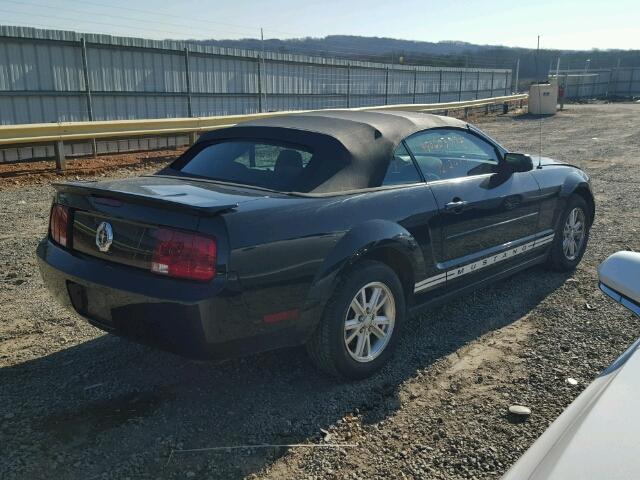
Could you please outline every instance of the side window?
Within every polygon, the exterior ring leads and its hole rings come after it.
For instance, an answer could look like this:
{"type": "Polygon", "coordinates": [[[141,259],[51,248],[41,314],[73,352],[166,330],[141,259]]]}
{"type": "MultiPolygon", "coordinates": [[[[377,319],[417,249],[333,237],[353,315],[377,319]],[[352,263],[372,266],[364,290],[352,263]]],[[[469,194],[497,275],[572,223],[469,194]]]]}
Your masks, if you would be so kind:
{"type": "Polygon", "coordinates": [[[381,185],[383,186],[405,184],[421,182],[422,180],[409,153],[402,143],[395,150],[392,158],[389,163],[386,173],[381,185]]]}
{"type": "Polygon", "coordinates": [[[405,140],[427,180],[450,179],[483,174],[494,172],[499,162],[497,153],[492,145],[475,135],[461,130],[447,129],[433,129],[415,134],[405,140]]]}

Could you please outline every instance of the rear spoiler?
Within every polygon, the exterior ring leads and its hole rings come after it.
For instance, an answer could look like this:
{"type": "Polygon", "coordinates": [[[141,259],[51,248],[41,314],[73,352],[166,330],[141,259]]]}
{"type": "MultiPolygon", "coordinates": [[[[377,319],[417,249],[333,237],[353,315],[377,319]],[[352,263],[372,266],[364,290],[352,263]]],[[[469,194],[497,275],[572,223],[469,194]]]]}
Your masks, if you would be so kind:
{"type": "Polygon", "coordinates": [[[158,196],[127,192],[102,188],[90,185],[93,182],[71,182],[67,183],[52,183],[57,192],[64,193],[79,194],[116,200],[129,201],[150,206],[180,211],[184,211],[207,216],[212,216],[238,207],[238,203],[228,204],[221,204],[208,201],[207,200],[190,194],[178,195],[158,196]]]}

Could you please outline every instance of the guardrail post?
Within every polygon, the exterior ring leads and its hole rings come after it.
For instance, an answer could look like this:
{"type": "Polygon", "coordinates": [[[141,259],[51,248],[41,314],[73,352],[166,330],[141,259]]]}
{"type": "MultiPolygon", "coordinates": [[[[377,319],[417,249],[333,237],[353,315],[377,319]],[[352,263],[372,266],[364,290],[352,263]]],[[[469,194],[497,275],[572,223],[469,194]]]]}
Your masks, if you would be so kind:
{"type": "Polygon", "coordinates": [[[463,72],[461,69],[460,73],[459,84],[459,96],[458,101],[461,101],[462,93],[462,86],[463,76],[463,72]]]}
{"type": "Polygon", "coordinates": [[[389,67],[386,67],[385,86],[385,105],[388,105],[388,101],[389,85],[389,67]]]}
{"type": "Polygon", "coordinates": [[[465,107],[464,110],[464,118],[467,119],[468,117],[469,111],[469,107],[465,107]]]}
{"type": "MultiPolygon", "coordinates": [[[[90,80],[88,72],[88,59],[87,54],[86,43],[85,38],[81,38],[81,46],[83,69],[83,80],[84,78],[86,97],[88,121],[94,121],[92,103],[92,98],[90,84],[90,80]]],[[[91,139],[91,143],[93,158],[97,157],[97,149],[96,138],[91,139]]]]}
{"type": "Polygon", "coordinates": [[[441,69],[439,72],[439,79],[438,98],[438,103],[441,103],[442,86],[443,72],[441,69]]]}
{"type": "Polygon", "coordinates": [[[185,72],[186,87],[187,101],[187,107],[188,117],[193,117],[192,105],[191,84],[189,58],[189,52],[188,48],[184,48],[185,72]]]}
{"type": "Polygon", "coordinates": [[[66,165],[66,161],[63,141],[60,140],[54,143],[54,148],[56,164],[56,169],[60,172],[64,170],[66,165]]]}
{"type": "Polygon", "coordinates": [[[414,105],[416,103],[417,83],[417,68],[418,67],[414,68],[413,85],[413,101],[414,105]]]}
{"type": "Polygon", "coordinates": [[[347,104],[347,108],[351,108],[351,65],[350,61],[347,65],[347,104]]]}

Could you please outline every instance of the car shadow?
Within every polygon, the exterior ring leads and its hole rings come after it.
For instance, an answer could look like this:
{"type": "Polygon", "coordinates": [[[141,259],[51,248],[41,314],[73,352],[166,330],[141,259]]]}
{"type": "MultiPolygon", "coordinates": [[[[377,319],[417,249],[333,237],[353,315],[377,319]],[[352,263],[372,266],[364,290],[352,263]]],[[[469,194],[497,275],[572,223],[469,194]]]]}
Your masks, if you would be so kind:
{"type": "Polygon", "coordinates": [[[209,478],[241,478],[267,467],[287,451],[286,447],[186,452],[180,450],[247,445],[282,445],[320,441],[325,429],[347,415],[359,414],[367,424],[389,418],[400,406],[399,390],[403,382],[473,340],[522,318],[566,280],[567,276],[534,268],[448,303],[409,320],[393,361],[371,379],[353,383],[337,381],[317,372],[308,361],[302,348],[288,349],[215,364],[191,361],[106,335],[49,355],[0,370],[0,443],[3,451],[0,473],[1,478],[95,478],[107,473],[108,478],[138,477],[142,471],[144,478],[184,478],[185,471],[209,478]]]}

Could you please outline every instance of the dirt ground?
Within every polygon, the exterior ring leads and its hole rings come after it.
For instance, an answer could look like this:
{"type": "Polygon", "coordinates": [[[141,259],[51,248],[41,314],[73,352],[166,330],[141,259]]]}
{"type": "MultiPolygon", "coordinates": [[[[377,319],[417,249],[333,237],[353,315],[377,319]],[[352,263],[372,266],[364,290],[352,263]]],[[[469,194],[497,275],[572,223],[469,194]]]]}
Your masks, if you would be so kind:
{"type": "Polygon", "coordinates": [[[96,158],[91,157],[67,158],[65,171],[57,172],[55,160],[23,162],[0,163],[0,189],[15,186],[25,186],[37,184],[46,185],[57,181],[72,180],[78,177],[90,177],[97,178],[106,177],[118,170],[126,171],[130,174],[153,172],[181,153],[185,148],[177,148],[177,149],[140,152],[110,155],[101,155],[96,158]]]}
{"type": "MultiPolygon", "coordinates": [[[[640,335],[640,322],[597,290],[596,267],[608,255],[620,249],[640,250],[640,104],[602,105],[576,105],[542,121],[543,154],[581,166],[591,175],[598,209],[586,255],[576,271],[569,276],[535,268],[410,319],[394,360],[373,378],[358,383],[339,383],[316,372],[300,348],[274,352],[218,364],[192,362],[105,334],[54,303],[40,280],[33,251],[45,234],[55,172],[30,172],[47,164],[14,164],[17,174],[0,167],[0,442],[0,479],[250,478],[255,479],[306,478],[368,479],[373,478],[499,478],[591,380],[640,335]],[[526,422],[512,423],[505,412],[514,402],[531,407],[532,415],[526,422]],[[568,376],[579,380],[576,387],[566,383],[568,376]]],[[[513,151],[538,153],[541,122],[526,115],[483,118],[480,127],[513,151]]],[[[123,157],[115,168],[111,158],[101,157],[102,167],[72,159],[69,176],[124,176],[157,170],[174,152],[150,152],[123,157]]]]}

